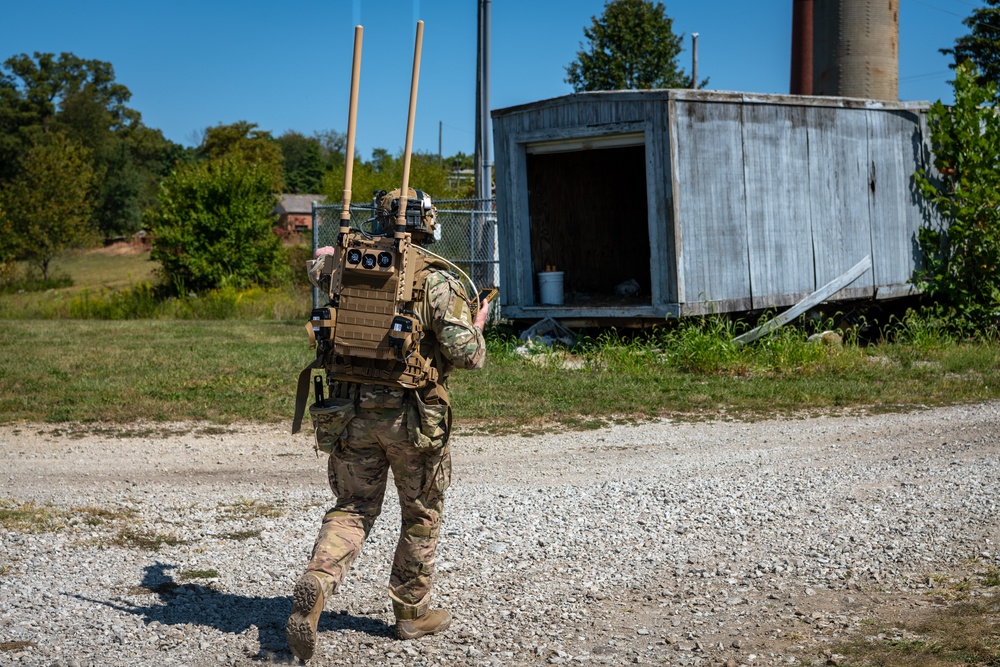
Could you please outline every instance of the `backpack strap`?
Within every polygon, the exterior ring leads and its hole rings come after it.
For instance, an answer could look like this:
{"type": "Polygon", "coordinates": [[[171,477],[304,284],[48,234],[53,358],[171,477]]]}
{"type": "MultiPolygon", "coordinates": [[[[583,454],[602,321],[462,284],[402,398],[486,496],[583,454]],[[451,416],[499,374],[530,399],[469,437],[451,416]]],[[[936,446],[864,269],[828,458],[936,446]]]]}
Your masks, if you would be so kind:
{"type": "Polygon", "coordinates": [[[292,427],[292,434],[298,433],[301,429],[301,425],[303,418],[309,393],[312,370],[323,367],[321,355],[318,355],[313,361],[300,372],[297,384],[295,409],[292,427]]]}

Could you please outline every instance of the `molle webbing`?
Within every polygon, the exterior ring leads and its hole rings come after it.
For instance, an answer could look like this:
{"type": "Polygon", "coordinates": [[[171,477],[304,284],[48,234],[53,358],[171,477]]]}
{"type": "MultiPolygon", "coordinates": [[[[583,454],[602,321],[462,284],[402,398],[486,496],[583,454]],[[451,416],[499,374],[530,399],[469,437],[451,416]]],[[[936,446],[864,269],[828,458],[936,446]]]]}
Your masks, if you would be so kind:
{"type": "Polygon", "coordinates": [[[431,366],[429,358],[413,355],[407,362],[389,361],[351,357],[343,359],[343,363],[330,363],[326,366],[329,378],[333,380],[362,383],[377,384],[413,389],[422,387],[429,383],[436,383],[439,377],[437,369],[431,366]],[[410,363],[419,360],[421,366],[410,363]]]}
{"type": "Polygon", "coordinates": [[[337,326],[335,331],[333,351],[335,355],[387,360],[394,359],[394,351],[386,343],[386,334],[390,329],[396,312],[395,305],[396,279],[388,279],[380,286],[362,283],[355,286],[348,286],[349,278],[345,278],[337,309],[337,326]]]}
{"type": "Polygon", "coordinates": [[[330,272],[331,299],[329,320],[314,321],[313,326],[331,325],[332,337],[320,352],[329,380],[379,384],[415,390],[439,381],[432,335],[415,311],[422,311],[416,305],[425,298],[423,285],[429,271],[440,266],[437,261],[428,257],[407,238],[397,244],[393,239],[383,238],[369,239],[352,233],[344,239],[337,263],[323,259],[319,284],[324,284],[322,273],[330,272]]]}

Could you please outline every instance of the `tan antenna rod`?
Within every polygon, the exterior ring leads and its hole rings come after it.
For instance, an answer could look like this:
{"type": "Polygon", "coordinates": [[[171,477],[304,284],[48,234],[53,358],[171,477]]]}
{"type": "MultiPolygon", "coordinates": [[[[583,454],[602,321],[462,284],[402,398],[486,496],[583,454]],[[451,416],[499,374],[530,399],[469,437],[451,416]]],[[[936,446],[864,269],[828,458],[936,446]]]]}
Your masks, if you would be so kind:
{"type": "Polygon", "coordinates": [[[397,240],[404,238],[406,231],[406,207],[408,196],[410,163],[412,148],[412,140],[418,84],[424,21],[417,21],[409,106],[408,119],[403,160],[403,178],[398,207],[399,206],[394,236],[397,240]]]}
{"type": "Polygon", "coordinates": [[[345,168],[343,198],[339,234],[340,239],[349,232],[351,220],[351,191],[353,176],[354,155],[358,91],[359,84],[363,31],[363,26],[359,25],[355,28],[352,74],[350,94],[348,126],[345,153],[345,168]]]}

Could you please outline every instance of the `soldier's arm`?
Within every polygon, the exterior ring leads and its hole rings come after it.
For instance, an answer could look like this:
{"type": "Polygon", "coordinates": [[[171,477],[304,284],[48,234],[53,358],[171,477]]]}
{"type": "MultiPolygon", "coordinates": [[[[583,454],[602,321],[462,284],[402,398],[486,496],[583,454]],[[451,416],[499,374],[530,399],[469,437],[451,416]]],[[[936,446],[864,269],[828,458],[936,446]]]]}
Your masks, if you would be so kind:
{"type": "Polygon", "coordinates": [[[444,356],[456,367],[466,369],[478,369],[482,367],[486,356],[485,341],[481,330],[475,326],[474,321],[464,289],[455,278],[441,272],[427,280],[427,297],[433,329],[444,356]]]}

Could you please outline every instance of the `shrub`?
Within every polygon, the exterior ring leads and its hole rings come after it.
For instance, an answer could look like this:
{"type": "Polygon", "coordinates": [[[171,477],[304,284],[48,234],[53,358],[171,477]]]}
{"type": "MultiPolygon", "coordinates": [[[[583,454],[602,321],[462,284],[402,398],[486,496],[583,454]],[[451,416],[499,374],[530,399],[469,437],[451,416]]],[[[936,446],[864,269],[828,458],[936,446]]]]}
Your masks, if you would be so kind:
{"type": "Polygon", "coordinates": [[[921,169],[914,176],[920,191],[939,216],[941,226],[926,226],[919,231],[919,243],[925,255],[926,267],[921,277],[922,290],[953,310],[951,317],[962,320],[983,331],[994,325],[1000,306],[1000,171],[997,167],[997,157],[1000,153],[1000,118],[994,105],[997,94],[997,84],[978,85],[976,69],[969,63],[962,63],[956,69],[954,106],[946,107],[938,100],[927,113],[937,175],[921,169]]]}
{"type": "Polygon", "coordinates": [[[272,192],[272,174],[264,167],[232,157],[181,166],[163,184],[160,195],[160,209],[152,216],[150,228],[155,238],[150,258],[160,262],[166,280],[178,294],[203,291],[226,286],[235,288],[275,284],[281,276],[284,252],[279,238],[273,231],[272,211],[275,201],[272,192]]]}

